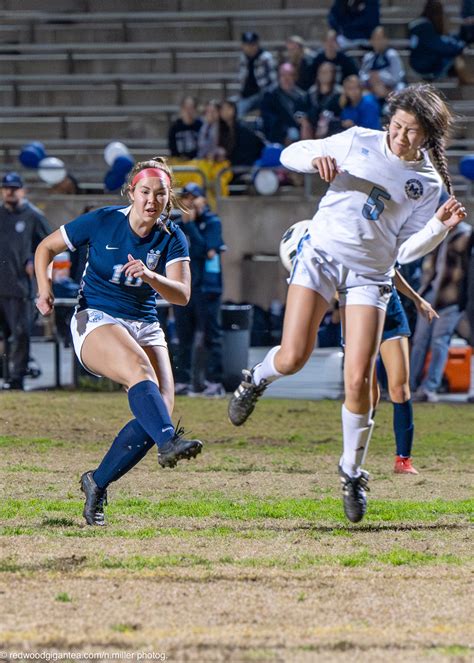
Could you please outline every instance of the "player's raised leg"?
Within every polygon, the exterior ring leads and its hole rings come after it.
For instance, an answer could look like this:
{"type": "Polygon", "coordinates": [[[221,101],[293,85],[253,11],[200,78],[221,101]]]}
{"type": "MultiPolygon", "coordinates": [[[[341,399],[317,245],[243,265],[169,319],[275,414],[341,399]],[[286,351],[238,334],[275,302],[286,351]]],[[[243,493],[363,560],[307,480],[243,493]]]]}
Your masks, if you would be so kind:
{"type": "Polygon", "coordinates": [[[321,321],[328,307],[328,302],[318,293],[311,289],[298,285],[290,285],[288,290],[281,346],[276,346],[269,351],[263,361],[255,366],[250,370],[243,370],[243,380],[230,399],[228,409],[228,415],[231,422],[236,426],[242,425],[248,418],[253,411],[258,400],[270,383],[281,377],[295,373],[303,367],[313,350],[318,329],[321,321]]]}

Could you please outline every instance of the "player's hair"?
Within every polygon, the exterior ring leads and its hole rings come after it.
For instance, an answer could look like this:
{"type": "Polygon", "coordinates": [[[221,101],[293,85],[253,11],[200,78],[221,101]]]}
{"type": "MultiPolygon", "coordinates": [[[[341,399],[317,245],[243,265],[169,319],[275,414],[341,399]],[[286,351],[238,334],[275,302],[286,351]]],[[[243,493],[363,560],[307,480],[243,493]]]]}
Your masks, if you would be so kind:
{"type": "Polygon", "coordinates": [[[168,202],[165,209],[166,221],[169,219],[172,208],[177,207],[183,210],[185,209],[180,202],[174,190],[173,183],[173,176],[172,171],[165,158],[158,156],[146,161],[137,162],[128,175],[126,182],[122,190],[122,195],[127,195],[130,201],[130,192],[132,189],[132,182],[135,176],[142,170],[150,168],[156,168],[161,170],[169,176],[170,184],[170,189],[168,202]]]}
{"type": "Polygon", "coordinates": [[[449,194],[454,193],[445,152],[445,146],[454,122],[454,117],[441,93],[431,85],[422,83],[409,86],[402,90],[388,95],[388,116],[390,120],[398,109],[415,115],[423,130],[426,137],[423,147],[431,151],[432,158],[449,194]]]}

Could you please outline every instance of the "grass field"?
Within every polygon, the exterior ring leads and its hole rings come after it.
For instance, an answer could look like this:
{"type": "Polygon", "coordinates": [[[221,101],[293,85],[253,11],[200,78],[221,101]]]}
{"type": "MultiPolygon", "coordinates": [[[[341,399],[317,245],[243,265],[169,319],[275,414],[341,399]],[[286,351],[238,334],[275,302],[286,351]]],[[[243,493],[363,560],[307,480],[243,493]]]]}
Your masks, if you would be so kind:
{"type": "Polygon", "coordinates": [[[202,456],[171,471],[158,468],[155,450],[127,476],[109,489],[108,528],[91,528],[84,525],[78,481],[81,473],[96,466],[116,431],[130,418],[124,393],[72,393],[2,394],[0,453],[0,660],[11,660],[12,652],[125,652],[158,657],[162,652],[168,661],[283,661],[287,662],[338,661],[450,661],[474,661],[473,592],[473,551],[469,525],[473,512],[472,490],[474,407],[466,405],[417,405],[415,463],[420,476],[394,476],[390,405],[381,405],[367,465],[372,477],[368,514],[362,523],[353,526],[344,519],[336,470],[340,449],[339,403],[263,400],[251,420],[239,430],[227,423],[225,402],[178,398],[175,414],[206,444],[202,456]]]}

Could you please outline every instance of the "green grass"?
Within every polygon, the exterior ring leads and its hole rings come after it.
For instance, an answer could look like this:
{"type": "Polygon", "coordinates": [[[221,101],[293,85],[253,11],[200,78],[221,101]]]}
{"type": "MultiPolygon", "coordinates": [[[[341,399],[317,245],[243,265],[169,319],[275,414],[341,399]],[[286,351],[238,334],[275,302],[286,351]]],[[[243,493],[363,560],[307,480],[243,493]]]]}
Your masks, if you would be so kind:
{"type": "MultiPolygon", "coordinates": [[[[340,498],[326,497],[320,499],[300,498],[257,498],[250,495],[243,496],[239,499],[230,499],[218,493],[204,495],[197,493],[190,495],[171,497],[165,500],[155,501],[145,498],[118,499],[110,503],[107,512],[111,519],[115,516],[138,516],[142,518],[155,518],[177,517],[198,519],[210,517],[233,521],[269,519],[302,519],[313,522],[338,523],[345,523],[340,498]]],[[[424,523],[433,522],[445,517],[471,518],[474,511],[474,500],[446,500],[436,499],[430,501],[390,500],[370,500],[370,509],[364,521],[366,523],[424,523]]],[[[66,500],[41,498],[34,498],[22,500],[9,498],[0,503],[0,519],[6,520],[17,519],[29,521],[42,517],[46,525],[66,527],[74,527],[74,521],[69,517],[80,516],[83,502],[75,499],[66,500]]]]}
{"type": "Polygon", "coordinates": [[[60,602],[67,603],[72,602],[72,599],[67,592],[61,592],[63,593],[59,593],[55,598],[55,600],[60,602]]]}

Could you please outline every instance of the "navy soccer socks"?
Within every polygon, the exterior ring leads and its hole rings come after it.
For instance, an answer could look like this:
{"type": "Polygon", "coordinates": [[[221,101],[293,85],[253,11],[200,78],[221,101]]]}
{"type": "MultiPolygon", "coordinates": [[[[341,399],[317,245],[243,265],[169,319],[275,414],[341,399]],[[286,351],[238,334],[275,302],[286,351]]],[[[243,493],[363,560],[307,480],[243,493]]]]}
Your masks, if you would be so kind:
{"type": "Polygon", "coordinates": [[[173,437],[175,430],[168,411],[157,384],[150,380],[144,380],[131,387],[128,392],[128,397],[130,408],[132,412],[143,429],[153,440],[157,445],[159,449],[168,441],[173,437]]]}
{"type": "Polygon", "coordinates": [[[403,458],[409,458],[411,455],[414,433],[413,410],[411,398],[403,403],[393,403],[393,426],[395,435],[397,455],[403,458]]]}
{"type": "Polygon", "coordinates": [[[112,482],[117,480],[135,466],[147,453],[154,445],[154,441],[144,430],[137,420],[133,419],[126,424],[116,437],[111,446],[93,475],[94,480],[98,487],[102,489],[106,488],[112,482]]]}

